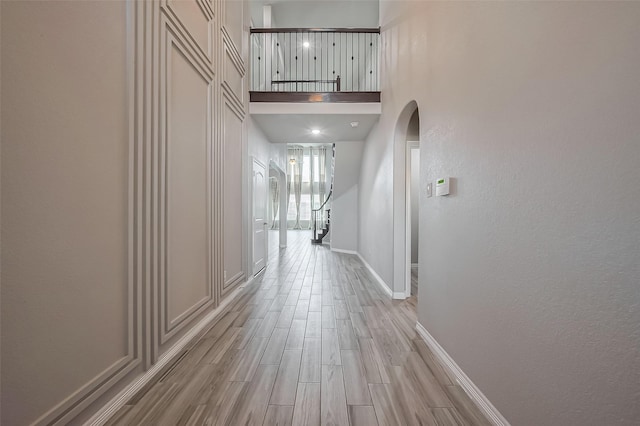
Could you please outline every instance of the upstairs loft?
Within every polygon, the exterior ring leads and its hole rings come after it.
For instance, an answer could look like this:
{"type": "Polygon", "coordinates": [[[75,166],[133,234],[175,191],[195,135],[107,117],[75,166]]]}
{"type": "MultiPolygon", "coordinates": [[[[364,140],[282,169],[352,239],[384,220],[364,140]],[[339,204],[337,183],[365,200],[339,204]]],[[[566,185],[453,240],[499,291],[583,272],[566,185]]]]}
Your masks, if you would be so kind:
{"type": "Polygon", "coordinates": [[[379,79],[379,48],[380,28],[251,28],[250,33],[250,69],[250,102],[327,103],[380,103],[379,79]]]}

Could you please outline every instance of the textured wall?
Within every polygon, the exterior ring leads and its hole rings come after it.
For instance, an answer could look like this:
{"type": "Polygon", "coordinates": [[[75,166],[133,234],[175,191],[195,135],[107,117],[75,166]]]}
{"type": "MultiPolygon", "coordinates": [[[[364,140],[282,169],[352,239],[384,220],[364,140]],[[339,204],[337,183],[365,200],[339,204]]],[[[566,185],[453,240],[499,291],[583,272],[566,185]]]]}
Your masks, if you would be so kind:
{"type": "Polygon", "coordinates": [[[304,1],[294,0],[273,3],[272,7],[273,21],[278,27],[285,28],[297,27],[306,28],[333,28],[356,27],[378,27],[378,1],[358,0],[335,1],[331,0],[315,1],[304,1]]]}
{"type": "Polygon", "coordinates": [[[359,188],[359,214],[358,251],[370,265],[376,265],[375,270],[388,286],[392,282],[393,266],[393,161],[393,147],[387,137],[391,137],[393,126],[388,115],[382,114],[379,122],[372,129],[365,143],[365,148],[363,152],[359,188]],[[367,230],[376,230],[368,233],[367,230]]]}
{"type": "Polygon", "coordinates": [[[337,142],[336,147],[334,177],[334,187],[331,216],[331,248],[338,249],[356,251],[358,242],[358,182],[360,171],[360,165],[364,142],[337,142]]]}
{"type": "Polygon", "coordinates": [[[413,149],[409,152],[411,157],[410,182],[411,219],[411,264],[418,264],[419,242],[419,214],[420,198],[421,192],[419,191],[420,185],[419,179],[420,165],[420,149],[413,149]]]}
{"type": "Polygon", "coordinates": [[[513,425],[572,425],[637,424],[640,414],[640,292],[637,285],[640,274],[640,120],[640,82],[639,78],[640,3],[593,3],[383,2],[380,9],[383,28],[383,116],[366,143],[360,183],[360,250],[386,281],[391,278],[391,209],[392,145],[395,122],[402,108],[415,98],[421,112],[421,186],[445,174],[455,178],[452,196],[423,199],[420,211],[420,277],[419,320],[513,425]],[[361,231],[369,227],[379,230],[374,236],[361,231]]]}

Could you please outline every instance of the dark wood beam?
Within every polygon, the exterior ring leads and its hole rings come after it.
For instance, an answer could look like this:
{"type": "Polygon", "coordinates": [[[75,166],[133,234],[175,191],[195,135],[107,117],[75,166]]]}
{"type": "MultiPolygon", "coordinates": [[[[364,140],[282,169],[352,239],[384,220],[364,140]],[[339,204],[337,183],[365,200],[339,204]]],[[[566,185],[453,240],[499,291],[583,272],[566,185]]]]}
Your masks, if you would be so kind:
{"type": "Polygon", "coordinates": [[[281,102],[304,103],[357,103],[380,102],[380,92],[260,92],[250,91],[250,102],[281,102]]]}
{"type": "Polygon", "coordinates": [[[376,28],[251,28],[249,33],[329,33],[333,32],[346,33],[380,33],[380,27],[376,28]]]}

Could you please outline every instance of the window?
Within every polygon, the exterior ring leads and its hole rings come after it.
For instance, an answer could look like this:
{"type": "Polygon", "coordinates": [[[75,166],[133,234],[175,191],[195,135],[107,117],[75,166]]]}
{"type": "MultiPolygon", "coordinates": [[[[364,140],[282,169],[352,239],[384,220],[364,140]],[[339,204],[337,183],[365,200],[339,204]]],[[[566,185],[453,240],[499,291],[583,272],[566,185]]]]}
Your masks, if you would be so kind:
{"type": "MultiPolygon", "coordinates": [[[[301,185],[300,204],[300,227],[307,230],[310,225],[312,213],[312,209],[318,209],[323,201],[319,193],[320,185],[319,181],[321,176],[329,176],[330,171],[326,170],[321,174],[319,169],[321,165],[327,166],[327,162],[319,160],[319,155],[325,155],[323,150],[319,150],[321,154],[314,148],[305,148],[301,156],[298,148],[298,159],[302,160],[300,166],[301,185]]],[[[287,217],[288,225],[290,229],[295,226],[296,218],[296,207],[294,186],[292,181],[287,212],[287,217]]],[[[295,172],[297,171],[295,165],[291,165],[288,178],[292,180],[295,172]]],[[[290,157],[294,158],[295,152],[291,151],[290,157]]]]}

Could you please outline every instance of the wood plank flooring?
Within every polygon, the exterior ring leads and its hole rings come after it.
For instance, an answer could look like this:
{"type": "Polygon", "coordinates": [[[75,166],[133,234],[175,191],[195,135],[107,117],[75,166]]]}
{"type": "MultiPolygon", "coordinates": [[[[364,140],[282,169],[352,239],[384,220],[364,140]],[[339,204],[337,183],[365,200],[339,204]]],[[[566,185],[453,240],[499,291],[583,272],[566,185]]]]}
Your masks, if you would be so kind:
{"type": "Polygon", "coordinates": [[[334,253],[323,245],[311,245],[309,231],[289,231],[288,248],[279,250],[275,232],[271,232],[270,259],[265,272],[236,299],[198,341],[193,343],[157,381],[136,395],[109,420],[108,425],[446,425],[491,425],[440,364],[415,331],[415,297],[404,301],[392,301],[382,292],[356,256],[334,253]]]}

